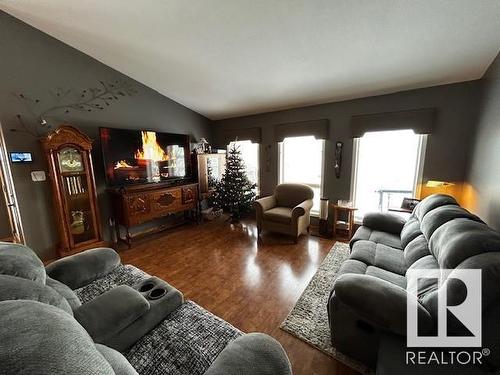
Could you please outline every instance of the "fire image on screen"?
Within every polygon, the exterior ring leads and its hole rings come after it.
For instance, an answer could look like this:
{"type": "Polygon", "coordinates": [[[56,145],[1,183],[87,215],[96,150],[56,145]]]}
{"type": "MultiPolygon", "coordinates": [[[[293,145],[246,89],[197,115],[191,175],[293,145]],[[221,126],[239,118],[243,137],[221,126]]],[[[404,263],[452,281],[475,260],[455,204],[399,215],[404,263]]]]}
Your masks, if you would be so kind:
{"type": "Polygon", "coordinates": [[[189,136],[180,134],[162,133],[143,130],[130,130],[106,128],[100,128],[101,144],[106,171],[107,184],[112,186],[142,183],[151,183],[189,178],[189,136]]]}

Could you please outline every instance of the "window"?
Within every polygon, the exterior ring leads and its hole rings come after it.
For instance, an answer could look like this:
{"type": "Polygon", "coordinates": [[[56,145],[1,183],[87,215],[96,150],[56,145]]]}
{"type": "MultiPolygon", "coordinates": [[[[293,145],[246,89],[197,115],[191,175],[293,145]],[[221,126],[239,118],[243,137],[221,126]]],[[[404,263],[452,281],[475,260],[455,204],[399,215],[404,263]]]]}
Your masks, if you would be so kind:
{"type": "Polygon", "coordinates": [[[228,149],[234,145],[240,150],[242,158],[244,162],[247,175],[250,181],[257,186],[256,190],[258,195],[259,189],[259,144],[247,140],[245,141],[234,141],[229,143],[228,149]]]}
{"type": "Polygon", "coordinates": [[[280,183],[302,183],[311,187],[314,191],[314,204],[311,213],[317,215],[319,212],[320,199],[322,192],[323,179],[322,181],[323,170],[324,141],[315,139],[314,136],[306,136],[302,137],[294,137],[286,138],[280,144],[280,170],[279,176],[280,183]]]}
{"type": "Polygon", "coordinates": [[[413,130],[400,130],[396,131],[370,132],[355,140],[355,163],[353,173],[354,180],[353,185],[354,189],[353,194],[355,205],[358,209],[356,213],[357,218],[361,219],[366,213],[375,211],[384,212],[392,208],[399,208],[404,197],[412,197],[416,195],[417,182],[421,179],[421,171],[423,164],[421,160],[425,150],[426,136],[414,134],[413,130]]]}

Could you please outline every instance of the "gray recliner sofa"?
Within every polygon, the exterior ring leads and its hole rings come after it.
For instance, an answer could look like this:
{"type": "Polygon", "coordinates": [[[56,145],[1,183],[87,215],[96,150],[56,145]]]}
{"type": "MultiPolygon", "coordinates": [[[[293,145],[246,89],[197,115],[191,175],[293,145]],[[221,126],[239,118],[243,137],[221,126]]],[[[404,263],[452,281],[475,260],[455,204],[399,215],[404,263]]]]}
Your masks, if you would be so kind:
{"type": "MultiPolygon", "coordinates": [[[[393,374],[404,359],[404,349],[396,356],[391,348],[397,343],[406,350],[407,308],[408,299],[418,308],[419,329],[432,336],[436,331],[438,294],[439,288],[447,288],[448,300],[460,303],[464,298],[464,287],[450,276],[439,286],[437,278],[427,279],[417,285],[408,281],[407,277],[409,270],[420,269],[424,274],[439,275],[441,269],[480,269],[482,273],[482,345],[490,350],[491,354],[483,359],[483,364],[479,370],[487,372],[499,370],[500,363],[500,234],[490,228],[476,216],[459,206],[455,199],[446,195],[434,195],[426,198],[417,205],[408,220],[392,215],[377,213],[366,215],[362,225],[350,241],[351,253],[340,269],[328,302],[329,321],[333,345],[340,351],[364,363],[373,368],[377,367],[377,360],[387,361],[377,369],[379,374],[393,374]],[[394,372],[386,372],[382,368],[393,368],[394,372]],[[386,337],[388,345],[384,347],[386,337]],[[378,358],[380,352],[384,358],[378,358]]],[[[448,327],[450,334],[461,332],[461,325],[451,320],[448,327]]],[[[398,373],[409,373],[409,368],[401,366],[398,373]]]]}
{"type": "MultiPolygon", "coordinates": [[[[113,249],[103,248],[90,250],[58,260],[45,268],[43,264],[33,251],[25,246],[0,242],[0,374],[103,375],[111,374],[128,375],[138,373],[120,352],[132,345],[184,301],[180,292],[160,279],[152,278],[168,291],[159,306],[145,298],[140,291],[125,285],[116,287],[83,304],[73,290],[86,285],[104,276],[121,264],[119,255],[113,249]]],[[[206,371],[205,375],[240,374],[257,375],[274,374],[291,375],[290,363],[281,345],[274,339],[264,334],[252,333],[239,337],[228,344],[206,371]]]]}

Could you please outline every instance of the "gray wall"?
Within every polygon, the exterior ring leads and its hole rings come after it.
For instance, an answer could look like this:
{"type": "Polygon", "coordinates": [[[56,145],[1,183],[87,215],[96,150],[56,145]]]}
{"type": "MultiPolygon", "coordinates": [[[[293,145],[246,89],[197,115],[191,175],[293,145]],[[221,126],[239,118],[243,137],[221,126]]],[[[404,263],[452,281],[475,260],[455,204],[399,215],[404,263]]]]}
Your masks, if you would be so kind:
{"type": "MultiPolygon", "coordinates": [[[[0,11],[0,121],[3,127],[9,151],[20,150],[32,151],[35,156],[35,163],[11,166],[13,174],[28,243],[44,258],[53,258],[56,238],[49,182],[32,182],[29,175],[32,170],[46,170],[46,164],[37,138],[23,133],[7,131],[19,125],[15,115],[20,113],[28,124],[34,124],[35,120],[23,102],[12,95],[21,92],[41,99],[43,104],[51,102],[48,91],[60,87],[77,91],[83,88],[96,86],[99,80],[109,81],[119,79],[129,80],[140,92],[134,96],[125,98],[100,112],[63,114],[47,119],[54,124],[67,122],[77,126],[96,140],[95,150],[93,154],[103,226],[107,233],[106,221],[109,216],[109,209],[106,197],[101,157],[97,140],[97,127],[102,126],[129,128],[148,128],[156,130],[192,134],[194,138],[217,136],[222,128],[261,126],[263,134],[261,153],[261,189],[263,194],[271,193],[278,180],[277,165],[277,145],[273,140],[273,124],[326,118],[330,119],[330,138],[326,145],[324,177],[325,181],[325,195],[332,200],[349,198],[351,178],[352,148],[349,126],[351,115],[431,107],[438,108],[437,127],[428,140],[423,179],[436,179],[452,181],[464,181],[479,99],[481,82],[477,81],[409,91],[393,94],[230,119],[213,122],[89,57],[0,11]],[[341,178],[335,179],[333,168],[333,148],[336,141],[344,141],[343,168],[341,178]],[[266,170],[266,145],[270,146],[270,168],[266,170]]],[[[481,186],[489,186],[493,177],[485,177],[494,160],[500,157],[489,137],[494,130],[494,118],[498,119],[498,105],[493,109],[495,94],[498,102],[498,77],[483,105],[485,111],[481,119],[481,131],[478,135],[478,143],[492,143],[489,147],[476,147],[469,175],[481,182],[481,186]],[[492,163],[486,168],[481,163],[485,158],[492,163]]]]}
{"type": "Polygon", "coordinates": [[[500,175],[499,171],[500,161],[500,55],[498,55],[486,73],[482,81],[483,86],[481,103],[479,107],[479,114],[477,126],[477,130],[471,160],[470,168],[468,172],[468,180],[475,192],[477,199],[477,211],[480,217],[484,219],[489,225],[500,231],[500,175]]]}
{"type": "MultiPolygon", "coordinates": [[[[104,233],[108,234],[106,223],[109,213],[108,201],[105,193],[104,174],[97,136],[97,130],[99,126],[140,129],[145,128],[162,131],[191,134],[196,140],[203,136],[210,139],[210,123],[208,119],[146,87],[74,49],[0,11],[0,119],[5,135],[8,151],[19,150],[33,152],[35,160],[33,164],[13,165],[12,170],[28,244],[34,248],[41,257],[48,259],[55,256],[54,250],[57,238],[52,211],[52,203],[49,182],[32,182],[30,178],[30,170],[48,170],[37,138],[24,133],[12,132],[8,130],[17,126],[16,114],[20,113],[28,124],[36,123],[25,104],[12,94],[22,93],[41,99],[41,106],[53,102],[47,91],[59,88],[71,89],[76,91],[90,87],[96,87],[99,81],[128,80],[137,88],[139,94],[124,98],[102,111],[89,113],[72,112],[67,115],[63,114],[47,119],[54,124],[66,122],[76,126],[96,140],[93,154],[101,214],[103,221],[104,233]]],[[[168,72],[158,72],[158,74],[168,74],[168,72]]]]}
{"type": "Polygon", "coordinates": [[[437,123],[435,129],[428,139],[424,170],[424,180],[431,179],[450,181],[464,181],[467,157],[476,116],[476,110],[480,85],[479,81],[468,82],[409,91],[386,95],[300,108],[257,115],[216,121],[214,129],[216,139],[220,139],[222,130],[226,128],[262,127],[261,166],[265,166],[266,154],[266,146],[270,146],[271,168],[261,167],[261,190],[264,195],[271,194],[278,180],[278,146],[273,140],[274,124],[328,118],[330,122],[330,138],[326,143],[324,174],[324,195],[331,200],[346,199],[350,197],[353,142],[350,136],[350,119],[354,115],[405,110],[432,107],[437,109],[437,123]],[[336,179],[333,168],[334,148],[336,141],[344,141],[343,163],[341,177],[336,179]]]}

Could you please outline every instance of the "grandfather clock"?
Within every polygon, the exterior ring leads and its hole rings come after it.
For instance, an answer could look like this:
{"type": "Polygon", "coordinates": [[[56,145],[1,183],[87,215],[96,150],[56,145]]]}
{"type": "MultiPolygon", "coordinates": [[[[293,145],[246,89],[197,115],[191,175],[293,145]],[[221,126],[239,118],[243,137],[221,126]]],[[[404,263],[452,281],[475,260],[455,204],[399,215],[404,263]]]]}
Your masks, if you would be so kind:
{"type": "Polygon", "coordinates": [[[47,159],[49,167],[49,173],[52,186],[54,207],[60,240],[58,246],[59,257],[76,253],[86,249],[103,245],[97,202],[97,197],[91,156],[92,140],[77,129],[68,125],[62,125],[41,140],[47,159]]]}

